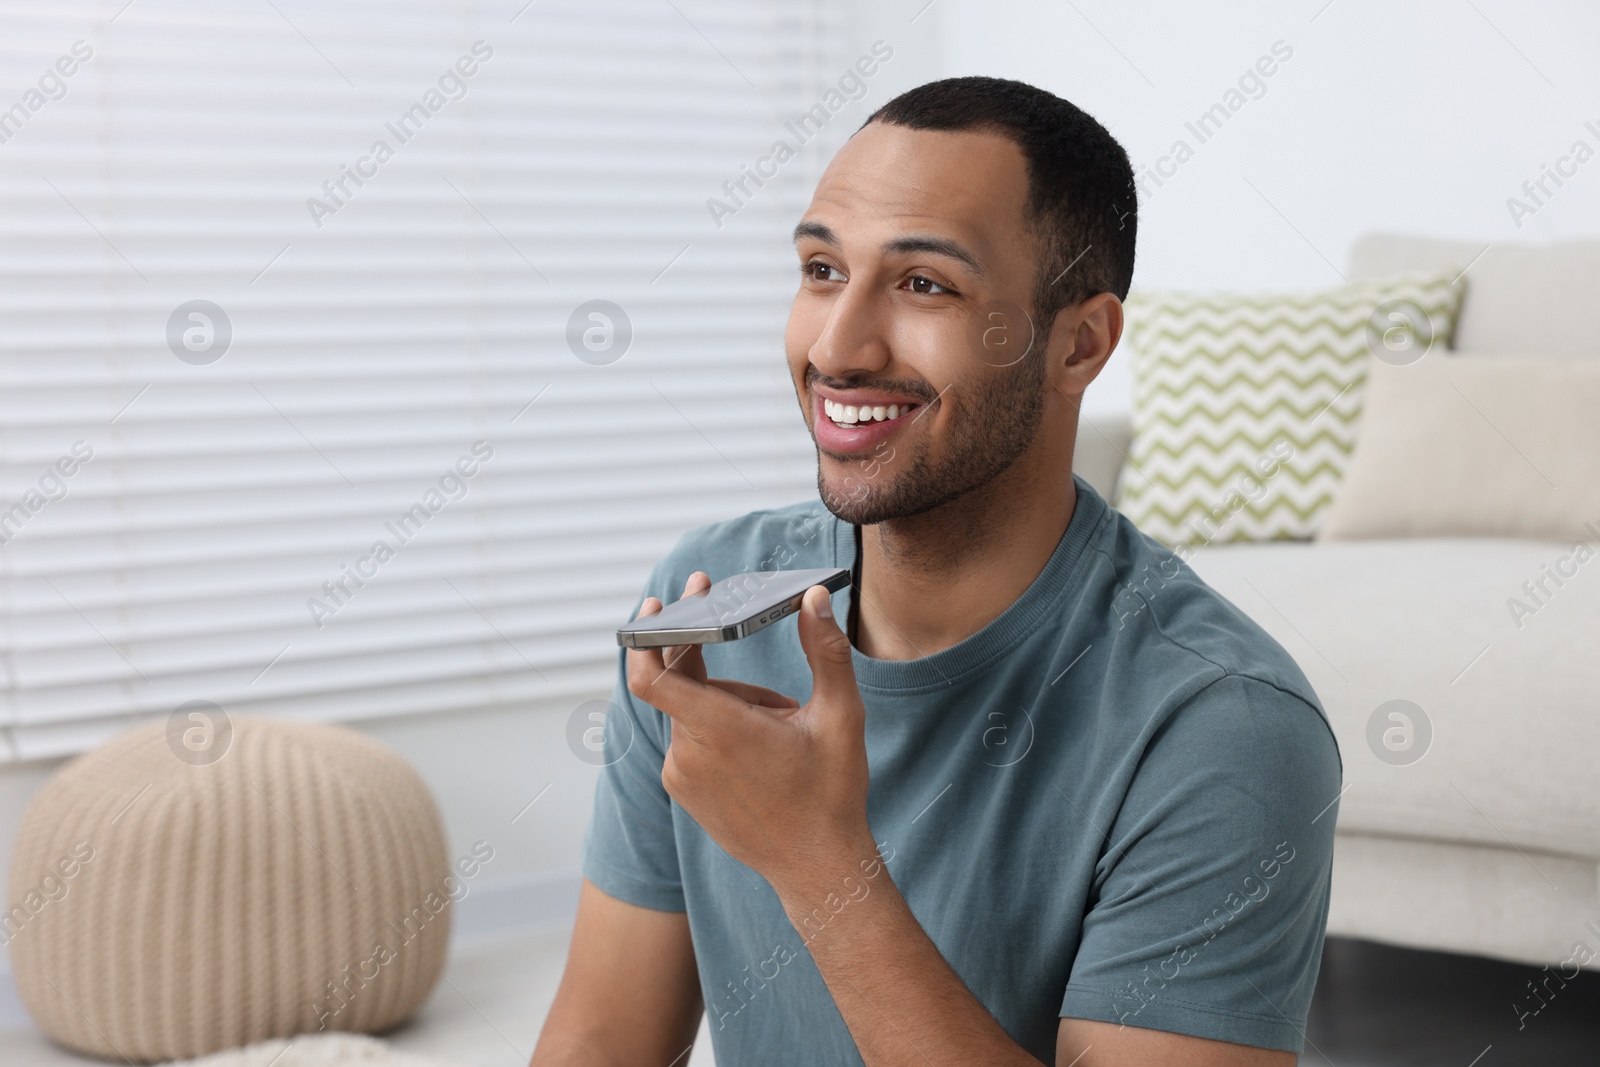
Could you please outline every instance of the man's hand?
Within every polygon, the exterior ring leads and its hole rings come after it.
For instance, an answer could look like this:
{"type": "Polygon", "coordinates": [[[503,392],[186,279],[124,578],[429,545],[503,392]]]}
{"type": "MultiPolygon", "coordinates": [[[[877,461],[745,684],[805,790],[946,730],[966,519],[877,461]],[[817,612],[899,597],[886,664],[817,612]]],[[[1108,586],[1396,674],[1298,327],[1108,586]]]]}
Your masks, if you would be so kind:
{"type": "MultiPolygon", "coordinates": [[[[840,855],[874,852],[866,811],[869,775],[864,736],[865,710],[854,675],[849,640],[833,619],[828,590],[818,585],[808,589],[797,617],[801,642],[813,675],[812,698],[805,704],[763,687],[730,679],[708,679],[699,645],[627,651],[629,691],[672,718],[673,725],[661,781],[668,794],[729,854],[758,872],[778,889],[814,865],[840,855]]],[[[709,589],[710,577],[697,570],[686,583],[684,596],[709,589]]],[[[652,596],[641,605],[640,618],[660,612],[662,603],[652,596]]]]}

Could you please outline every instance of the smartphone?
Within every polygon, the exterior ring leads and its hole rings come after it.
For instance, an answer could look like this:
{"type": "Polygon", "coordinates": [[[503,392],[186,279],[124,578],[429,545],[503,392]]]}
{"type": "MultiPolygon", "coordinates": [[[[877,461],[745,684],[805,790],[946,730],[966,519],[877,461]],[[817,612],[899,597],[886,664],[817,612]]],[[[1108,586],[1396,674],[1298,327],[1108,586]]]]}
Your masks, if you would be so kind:
{"type": "Polygon", "coordinates": [[[618,646],[638,648],[725,642],[744,638],[799,610],[804,594],[812,585],[823,585],[831,594],[850,584],[849,569],[823,568],[742,573],[713,583],[706,592],[687,595],[666,606],[655,615],[638,619],[617,630],[618,646]]]}

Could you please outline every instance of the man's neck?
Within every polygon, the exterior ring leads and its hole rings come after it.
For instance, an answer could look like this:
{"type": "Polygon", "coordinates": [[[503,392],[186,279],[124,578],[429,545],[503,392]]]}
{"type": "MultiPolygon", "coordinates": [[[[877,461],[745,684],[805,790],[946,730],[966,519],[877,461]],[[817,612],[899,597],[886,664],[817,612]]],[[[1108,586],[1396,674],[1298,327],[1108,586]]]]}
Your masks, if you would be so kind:
{"type": "Polygon", "coordinates": [[[1071,475],[1054,478],[1021,461],[992,482],[943,507],[908,518],[862,527],[862,573],[856,647],[865,655],[890,661],[922,658],[955,645],[1001,615],[1039,576],[1064,535],[1078,501],[1071,475]]]}

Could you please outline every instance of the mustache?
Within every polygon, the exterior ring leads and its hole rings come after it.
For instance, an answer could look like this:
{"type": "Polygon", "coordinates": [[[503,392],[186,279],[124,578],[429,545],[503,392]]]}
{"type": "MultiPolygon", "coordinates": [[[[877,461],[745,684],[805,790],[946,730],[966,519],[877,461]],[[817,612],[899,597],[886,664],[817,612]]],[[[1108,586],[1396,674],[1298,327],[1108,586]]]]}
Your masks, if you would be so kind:
{"type": "Polygon", "coordinates": [[[869,379],[839,380],[825,377],[812,365],[807,372],[805,381],[808,388],[813,388],[818,383],[836,390],[868,389],[888,393],[913,397],[926,404],[931,403],[938,395],[927,383],[919,380],[877,380],[869,379]]]}

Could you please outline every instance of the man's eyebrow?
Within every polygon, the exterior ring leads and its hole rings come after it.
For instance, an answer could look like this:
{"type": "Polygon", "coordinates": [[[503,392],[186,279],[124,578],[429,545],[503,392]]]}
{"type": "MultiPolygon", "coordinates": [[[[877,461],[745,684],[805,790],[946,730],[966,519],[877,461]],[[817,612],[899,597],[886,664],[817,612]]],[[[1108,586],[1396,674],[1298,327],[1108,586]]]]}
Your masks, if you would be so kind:
{"type": "Polygon", "coordinates": [[[884,252],[892,254],[928,253],[954,259],[966,265],[972,273],[981,277],[986,273],[978,258],[955,240],[933,235],[904,235],[884,244],[884,252]]]}
{"type": "Polygon", "coordinates": [[[793,235],[793,241],[797,243],[804,238],[812,238],[834,247],[840,244],[836,236],[829,227],[821,223],[813,221],[802,221],[795,228],[793,235]]]}
{"type": "MultiPolygon", "coordinates": [[[[886,254],[898,255],[927,253],[954,259],[966,265],[971,272],[981,277],[986,272],[976,256],[959,243],[949,238],[932,235],[903,235],[886,243],[883,248],[886,254]]],[[[841,245],[836,235],[827,225],[814,221],[802,221],[794,230],[794,242],[810,238],[834,247],[841,245]]]]}

